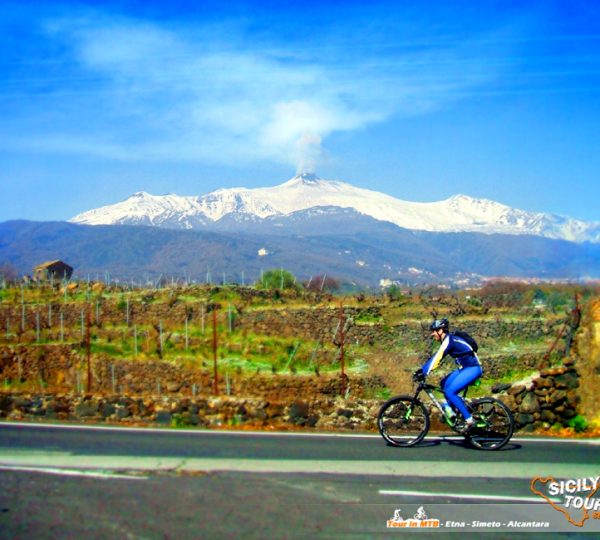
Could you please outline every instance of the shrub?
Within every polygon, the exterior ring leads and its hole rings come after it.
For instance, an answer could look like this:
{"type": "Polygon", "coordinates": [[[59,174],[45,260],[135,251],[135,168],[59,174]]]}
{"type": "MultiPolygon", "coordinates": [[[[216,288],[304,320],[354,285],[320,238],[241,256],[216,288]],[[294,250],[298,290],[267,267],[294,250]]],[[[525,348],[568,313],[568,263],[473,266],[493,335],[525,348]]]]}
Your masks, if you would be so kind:
{"type": "Polygon", "coordinates": [[[185,428],[193,426],[189,414],[173,414],[170,426],[177,429],[185,428]]]}
{"type": "Polygon", "coordinates": [[[589,425],[587,421],[583,416],[578,414],[568,422],[567,426],[575,430],[575,432],[580,433],[587,430],[589,425]]]}
{"type": "Polygon", "coordinates": [[[296,277],[290,272],[283,269],[272,269],[267,271],[262,275],[262,279],[256,283],[256,287],[264,289],[274,289],[279,290],[296,288],[296,277]]]}

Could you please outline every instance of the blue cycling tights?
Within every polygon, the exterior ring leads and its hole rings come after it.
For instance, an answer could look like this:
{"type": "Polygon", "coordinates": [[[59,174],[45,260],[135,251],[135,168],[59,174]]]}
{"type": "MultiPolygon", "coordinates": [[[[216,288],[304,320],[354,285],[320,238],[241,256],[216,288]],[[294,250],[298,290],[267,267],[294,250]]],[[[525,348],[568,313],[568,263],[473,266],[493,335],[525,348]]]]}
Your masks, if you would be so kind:
{"type": "Polygon", "coordinates": [[[481,366],[469,366],[452,372],[441,381],[441,386],[447,400],[455,410],[458,410],[467,421],[471,416],[462,399],[458,394],[466,387],[482,375],[482,370],[481,366]]]}

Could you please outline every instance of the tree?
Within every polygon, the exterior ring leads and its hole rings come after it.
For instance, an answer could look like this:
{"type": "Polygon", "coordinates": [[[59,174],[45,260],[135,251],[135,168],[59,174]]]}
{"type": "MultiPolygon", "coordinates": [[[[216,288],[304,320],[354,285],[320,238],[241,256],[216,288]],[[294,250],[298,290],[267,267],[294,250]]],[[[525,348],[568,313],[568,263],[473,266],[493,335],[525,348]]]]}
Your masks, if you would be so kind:
{"type": "Polygon", "coordinates": [[[385,293],[391,301],[395,301],[399,300],[403,297],[403,293],[402,290],[398,284],[393,284],[391,285],[385,289],[385,293]]]}
{"type": "Polygon", "coordinates": [[[279,290],[296,288],[296,277],[290,272],[281,268],[279,269],[271,269],[264,272],[261,278],[257,281],[256,286],[263,289],[279,289],[279,290]]]}

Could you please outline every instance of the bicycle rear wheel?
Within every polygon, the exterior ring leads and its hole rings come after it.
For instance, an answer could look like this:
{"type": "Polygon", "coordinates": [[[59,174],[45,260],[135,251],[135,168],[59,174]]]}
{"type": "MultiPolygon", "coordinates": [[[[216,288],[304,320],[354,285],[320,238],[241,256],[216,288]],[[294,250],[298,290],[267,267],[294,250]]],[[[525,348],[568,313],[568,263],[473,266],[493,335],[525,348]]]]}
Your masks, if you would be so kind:
{"type": "Polygon", "coordinates": [[[397,396],[392,398],[382,405],[378,415],[378,428],[381,435],[390,445],[404,447],[412,446],[419,443],[424,438],[428,431],[430,423],[427,409],[420,400],[415,400],[410,396],[397,396]]]}
{"type": "Polygon", "coordinates": [[[514,432],[514,420],[510,409],[502,402],[494,398],[481,398],[471,402],[470,407],[474,420],[474,426],[466,436],[467,441],[474,447],[481,450],[498,450],[508,443],[514,432]]]}

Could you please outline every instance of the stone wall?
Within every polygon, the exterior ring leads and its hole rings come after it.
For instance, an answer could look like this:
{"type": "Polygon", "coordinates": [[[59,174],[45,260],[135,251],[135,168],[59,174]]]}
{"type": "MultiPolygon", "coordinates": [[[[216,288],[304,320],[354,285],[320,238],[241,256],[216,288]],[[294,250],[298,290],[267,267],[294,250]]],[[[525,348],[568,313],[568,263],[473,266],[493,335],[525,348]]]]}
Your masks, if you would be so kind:
{"type": "MultiPolygon", "coordinates": [[[[190,362],[186,364],[155,360],[117,360],[103,356],[91,358],[92,391],[126,395],[141,395],[190,396],[213,393],[213,367],[202,367],[190,362]]],[[[0,387],[10,384],[16,388],[23,386],[33,389],[64,393],[87,389],[87,359],[79,352],[66,345],[40,345],[33,354],[30,346],[0,347],[0,387]]],[[[223,394],[288,401],[306,397],[333,396],[342,394],[340,374],[302,375],[255,374],[240,373],[225,375],[221,372],[218,377],[219,393],[223,394]]],[[[355,398],[373,397],[386,386],[378,376],[359,376],[353,374],[347,377],[346,390],[355,398]]]]}
{"type": "Polygon", "coordinates": [[[24,345],[0,346],[0,385],[9,383],[17,385],[27,383],[31,385],[39,385],[53,389],[64,390],[72,388],[71,382],[80,363],[81,357],[78,351],[69,345],[43,345],[35,347],[24,345]]]}
{"type": "MultiPolygon", "coordinates": [[[[260,379],[247,381],[237,389],[259,397],[226,396],[214,397],[203,396],[185,397],[173,387],[170,395],[151,395],[127,396],[97,393],[88,395],[9,392],[0,392],[0,417],[13,420],[36,419],[117,422],[181,426],[227,427],[246,426],[258,428],[283,429],[298,427],[325,429],[345,429],[376,430],[376,417],[383,400],[358,397],[347,399],[340,397],[339,379],[297,378],[288,381],[260,379]]],[[[565,425],[578,414],[579,397],[576,390],[579,385],[579,376],[571,360],[563,366],[544,370],[529,383],[512,386],[498,396],[513,411],[517,429],[528,431],[557,424],[565,425]]],[[[354,396],[371,394],[379,388],[380,380],[348,381],[354,396]]],[[[434,412],[434,429],[440,428],[434,412]]]]}
{"type": "MultiPolygon", "coordinates": [[[[236,321],[237,328],[250,330],[258,334],[301,337],[307,339],[331,340],[340,320],[340,310],[335,308],[316,308],[312,309],[291,309],[252,311],[241,314],[236,321]]],[[[385,349],[400,347],[407,343],[421,343],[429,338],[429,321],[411,321],[403,324],[389,325],[383,321],[370,324],[361,324],[361,319],[371,319],[376,320],[381,317],[381,309],[377,307],[361,308],[348,308],[344,309],[344,317],[353,319],[356,323],[348,329],[346,339],[350,342],[365,345],[375,345],[385,349]]],[[[563,324],[563,320],[549,321],[534,318],[527,320],[504,320],[498,319],[486,321],[466,320],[455,320],[456,326],[472,334],[484,345],[487,339],[531,337],[535,338],[548,335],[556,335],[559,327],[563,324]]]]}
{"type": "Polygon", "coordinates": [[[356,400],[348,401],[337,398],[325,398],[310,400],[297,400],[285,403],[257,398],[217,397],[195,398],[183,398],[150,396],[142,398],[96,395],[77,396],[72,394],[10,394],[0,392],[0,417],[12,420],[34,419],[139,424],[154,424],[178,427],[194,426],[207,427],[242,427],[288,429],[305,427],[323,430],[338,429],[348,429],[375,430],[377,413],[381,402],[377,400],[356,400]]]}
{"type": "Polygon", "coordinates": [[[573,359],[569,359],[560,367],[551,368],[542,370],[537,378],[533,378],[528,384],[516,384],[497,396],[512,409],[518,429],[528,431],[557,424],[567,426],[569,421],[577,415],[580,401],[577,390],[580,384],[578,373],[573,359]]]}

